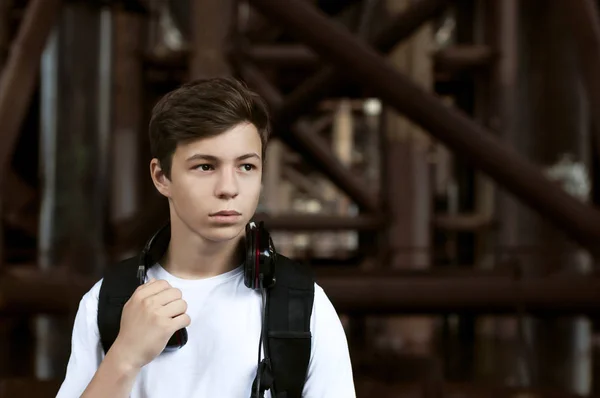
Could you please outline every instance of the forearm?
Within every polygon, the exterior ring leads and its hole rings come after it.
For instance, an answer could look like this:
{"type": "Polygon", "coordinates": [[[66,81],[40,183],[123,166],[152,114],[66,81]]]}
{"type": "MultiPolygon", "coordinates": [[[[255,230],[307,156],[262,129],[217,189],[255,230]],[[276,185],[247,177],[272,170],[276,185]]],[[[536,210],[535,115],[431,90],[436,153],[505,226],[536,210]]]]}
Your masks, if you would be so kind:
{"type": "Polygon", "coordinates": [[[135,380],[140,370],[140,369],[130,365],[120,357],[118,349],[111,349],[108,352],[90,383],[82,395],[82,398],[111,397],[118,398],[125,398],[129,397],[135,380]]]}

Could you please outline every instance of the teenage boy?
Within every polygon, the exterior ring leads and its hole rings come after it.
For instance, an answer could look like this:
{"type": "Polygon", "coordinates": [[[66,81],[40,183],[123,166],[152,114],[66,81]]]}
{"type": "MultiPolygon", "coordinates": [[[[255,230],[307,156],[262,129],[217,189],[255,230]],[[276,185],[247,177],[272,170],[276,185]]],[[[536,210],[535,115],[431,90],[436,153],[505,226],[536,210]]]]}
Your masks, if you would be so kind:
{"type": "MultiPolygon", "coordinates": [[[[76,315],[72,337],[72,349],[64,381],[58,394],[59,398],[92,397],[159,397],[238,398],[251,396],[257,372],[257,355],[263,323],[263,298],[260,292],[244,286],[244,257],[239,248],[244,245],[246,227],[255,213],[261,190],[262,173],[269,133],[269,115],[263,99],[233,78],[214,78],[190,82],[164,96],[153,109],[149,130],[151,151],[150,174],[156,189],[168,200],[170,212],[170,236],[164,253],[147,271],[147,276],[123,305],[118,334],[106,352],[103,348],[98,312],[102,280],[83,296],[76,315]],[[176,350],[164,350],[174,333],[184,328],[189,337],[186,345],[176,350]]],[[[310,317],[310,357],[301,389],[303,398],[351,398],[355,396],[352,371],[346,337],[337,313],[322,288],[314,283],[314,300],[310,317]]],[[[275,389],[278,398],[295,398],[275,389]]]]}

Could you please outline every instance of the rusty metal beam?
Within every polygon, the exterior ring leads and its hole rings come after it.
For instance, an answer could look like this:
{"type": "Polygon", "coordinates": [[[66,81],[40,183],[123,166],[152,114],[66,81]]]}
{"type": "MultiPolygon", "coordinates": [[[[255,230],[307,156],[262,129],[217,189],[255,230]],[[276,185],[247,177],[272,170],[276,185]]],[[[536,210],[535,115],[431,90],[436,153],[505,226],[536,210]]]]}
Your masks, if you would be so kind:
{"type": "Polygon", "coordinates": [[[30,0],[16,37],[11,47],[10,54],[0,79],[0,120],[2,120],[2,128],[0,134],[0,187],[6,177],[6,173],[22,122],[26,114],[35,83],[36,77],[38,73],[40,58],[50,31],[57,21],[62,2],[61,0],[30,0]]]}
{"type": "Polygon", "coordinates": [[[3,67],[9,52],[10,42],[10,27],[12,6],[13,0],[0,0],[0,71],[2,67],[3,67]]]}
{"type": "MultiPolygon", "coordinates": [[[[301,44],[290,44],[284,45],[260,44],[258,45],[248,46],[243,49],[244,53],[258,65],[281,67],[285,66],[304,67],[315,67],[321,65],[322,61],[319,55],[314,52],[311,48],[301,44]]],[[[434,55],[435,68],[446,71],[452,71],[489,66],[493,60],[495,55],[490,47],[485,45],[455,45],[437,51],[434,55]]]]}
{"type": "MultiPolygon", "coordinates": [[[[317,283],[324,288],[339,312],[392,314],[409,313],[442,313],[469,312],[483,314],[525,312],[542,315],[581,314],[596,316],[600,314],[600,276],[555,276],[543,278],[516,280],[504,271],[494,272],[401,272],[397,271],[373,273],[364,271],[316,272],[317,283]]],[[[5,272],[0,273],[0,314],[27,313],[64,313],[75,310],[82,295],[92,287],[96,280],[89,277],[79,277],[67,272],[64,268],[50,271],[41,271],[33,265],[21,265],[14,267],[4,267],[5,272]]]]}
{"type": "Polygon", "coordinates": [[[62,381],[61,379],[43,380],[31,377],[32,378],[26,378],[22,378],[4,379],[0,379],[0,398],[23,398],[27,397],[48,398],[56,397],[57,392],[60,388],[62,381]]]}
{"type": "Polygon", "coordinates": [[[76,311],[79,302],[84,293],[92,287],[95,281],[86,277],[77,277],[67,271],[66,267],[56,270],[41,271],[37,265],[19,265],[21,266],[3,267],[3,271],[0,275],[0,313],[7,314],[38,313],[67,313],[76,311]]]}
{"type": "Polygon", "coordinates": [[[347,31],[337,26],[310,5],[298,0],[293,0],[283,3],[266,0],[250,0],[251,4],[275,21],[282,24],[308,43],[320,55],[343,68],[345,72],[370,88],[373,93],[404,114],[450,148],[487,174],[498,183],[539,213],[596,256],[600,256],[600,213],[576,199],[548,180],[536,166],[519,155],[511,148],[506,147],[489,131],[472,120],[463,113],[447,106],[437,97],[424,91],[392,67],[374,50],[354,37],[347,31]]]}
{"type": "MultiPolygon", "coordinates": [[[[561,3],[577,46],[579,61],[579,66],[581,69],[588,100],[590,105],[590,109],[595,110],[600,109],[600,19],[599,10],[596,2],[592,0],[575,0],[568,2],[561,3]]],[[[597,156],[600,156],[600,116],[596,111],[592,111],[591,114],[597,156]]]]}
{"type": "Polygon", "coordinates": [[[466,276],[406,277],[374,276],[366,273],[362,276],[353,275],[343,276],[317,276],[317,282],[327,292],[338,312],[367,313],[444,313],[469,312],[482,314],[525,312],[540,315],[547,314],[584,314],[596,316],[600,314],[600,278],[581,276],[561,276],[517,281],[510,277],[486,276],[466,276]]]}
{"type": "Polygon", "coordinates": [[[482,67],[489,66],[492,62],[495,56],[495,54],[489,46],[483,45],[454,45],[436,52],[434,56],[435,68],[444,71],[454,71],[482,67]]]}
{"type": "Polygon", "coordinates": [[[254,218],[258,221],[264,221],[266,226],[270,230],[303,231],[320,231],[325,230],[329,231],[338,230],[376,230],[384,226],[384,220],[373,216],[360,215],[351,217],[343,216],[334,216],[307,214],[279,214],[275,216],[271,216],[264,214],[257,214],[254,218]]]}
{"type": "MultiPolygon", "coordinates": [[[[328,96],[340,89],[348,80],[344,65],[338,66],[327,66],[322,68],[300,86],[287,96],[275,116],[274,125],[280,124],[284,128],[297,119],[301,115],[311,109],[319,100],[328,96]]],[[[409,7],[403,12],[397,15],[377,32],[369,43],[381,53],[385,54],[392,50],[398,43],[407,38],[425,22],[442,14],[450,2],[449,0],[420,0],[409,7]]],[[[267,4],[271,2],[265,1],[261,3],[267,4]]]]}
{"type": "Polygon", "coordinates": [[[299,44],[294,44],[290,45],[257,45],[249,46],[244,49],[244,53],[255,62],[262,65],[277,66],[306,66],[313,67],[321,63],[320,57],[307,46],[299,44]]]}
{"type": "Polygon", "coordinates": [[[454,215],[448,214],[444,214],[436,215],[433,220],[434,224],[437,228],[455,231],[473,231],[495,227],[497,223],[497,221],[483,214],[473,213],[468,214],[458,214],[454,215]]]}
{"type": "MultiPolygon", "coordinates": [[[[276,130],[282,140],[288,145],[301,153],[336,185],[363,209],[374,212],[378,212],[379,208],[376,200],[371,193],[364,189],[364,184],[352,172],[333,156],[332,151],[323,139],[313,132],[305,122],[300,121],[290,128],[276,130]]],[[[245,81],[259,92],[267,102],[272,110],[276,112],[280,109],[283,102],[282,95],[278,91],[255,66],[247,62],[238,62],[238,67],[245,81]]]]}
{"type": "Polygon", "coordinates": [[[14,170],[10,170],[5,177],[4,195],[3,200],[2,219],[10,226],[19,229],[33,237],[37,236],[38,228],[38,213],[33,209],[37,209],[36,201],[38,200],[38,192],[16,174],[14,170]]]}
{"type": "Polygon", "coordinates": [[[315,181],[311,180],[310,178],[296,170],[294,167],[288,165],[283,167],[281,171],[283,178],[291,183],[298,189],[309,195],[311,197],[318,200],[322,201],[326,200],[324,198],[323,190],[319,188],[315,181]]]}

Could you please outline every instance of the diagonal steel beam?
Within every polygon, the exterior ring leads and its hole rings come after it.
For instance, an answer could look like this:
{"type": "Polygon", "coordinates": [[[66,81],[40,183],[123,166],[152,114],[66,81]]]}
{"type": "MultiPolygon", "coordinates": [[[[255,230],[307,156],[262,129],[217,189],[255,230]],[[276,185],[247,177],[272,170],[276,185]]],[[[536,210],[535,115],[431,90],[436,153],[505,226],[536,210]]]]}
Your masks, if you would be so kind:
{"type": "MultiPolygon", "coordinates": [[[[373,212],[377,212],[379,207],[377,201],[369,191],[364,189],[365,184],[354,176],[349,169],[335,158],[327,144],[319,136],[315,134],[305,122],[300,121],[290,128],[276,130],[282,140],[292,148],[298,151],[313,162],[316,167],[363,209],[373,212]]],[[[253,65],[248,62],[238,62],[238,67],[245,81],[259,91],[274,112],[279,110],[283,101],[282,96],[275,87],[271,85],[263,74],[253,65]]]]}
{"type": "Polygon", "coordinates": [[[367,86],[378,96],[411,119],[457,153],[462,155],[523,202],[538,212],[576,241],[600,257],[600,213],[576,199],[547,179],[535,165],[521,156],[511,148],[505,146],[492,133],[475,122],[463,113],[446,105],[437,97],[424,91],[408,78],[394,69],[385,59],[366,44],[356,39],[346,30],[336,25],[310,5],[298,0],[289,0],[284,3],[272,0],[253,0],[249,2],[273,20],[287,27],[323,57],[345,69],[347,73],[367,86]]]}
{"type": "Polygon", "coordinates": [[[62,3],[62,0],[30,0],[16,37],[10,50],[10,54],[0,79],[0,118],[2,125],[0,132],[0,186],[5,179],[7,167],[32,95],[42,53],[48,36],[58,18],[62,3]]]}
{"type": "MultiPolygon", "coordinates": [[[[286,97],[279,111],[275,116],[274,125],[284,127],[292,123],[309,110],[321,99],[327,97],[341,88],[348,80],[344,65],[333,65],[322,68],[286,97]]],[[[382,53],[388,53],[401,41],[411,36],[422,24],[431,19],[442,14],[450,2],[449,0],[420,0],[396,16],[377,32],[369,42],[372,46],[382,53]]]]}

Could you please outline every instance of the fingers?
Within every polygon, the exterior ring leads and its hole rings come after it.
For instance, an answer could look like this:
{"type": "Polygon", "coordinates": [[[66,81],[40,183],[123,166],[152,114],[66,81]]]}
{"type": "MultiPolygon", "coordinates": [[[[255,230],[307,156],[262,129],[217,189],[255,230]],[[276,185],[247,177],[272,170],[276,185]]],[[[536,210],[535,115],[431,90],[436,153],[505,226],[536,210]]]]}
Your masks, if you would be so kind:
{"type": "Polygon", "coordinates": [[[134,294],[139,300],[143,300],[148,297],[152,296],[164,290],[171,288],[171,285],[167,281],[163,280],[157,280],[151,279],[147,284],[142,285],[137,288],[134,294]]]}
{"type": "Polygon", "coordinates": [[[191,324],[191,319],[188,314],[184,313],[173,318],[171,322],[171,332],[173,333],[178,330],[187,327],[191,324]]]}
{"type": "Polygon", "coordinates": [[[187,309],[187,304],[183,299],[178,299],[167,304],[161,307],[158,312],[161,316],[165,316],[173,318],[185,313],[187,309]]]}
{"type": "Polygon", "coordinates": [[[147,298],[146,300],[151,300],[154,305],[163,306],[182,298],[182,293],[180,289],[174,288],[169,288],[147,298]]]}

